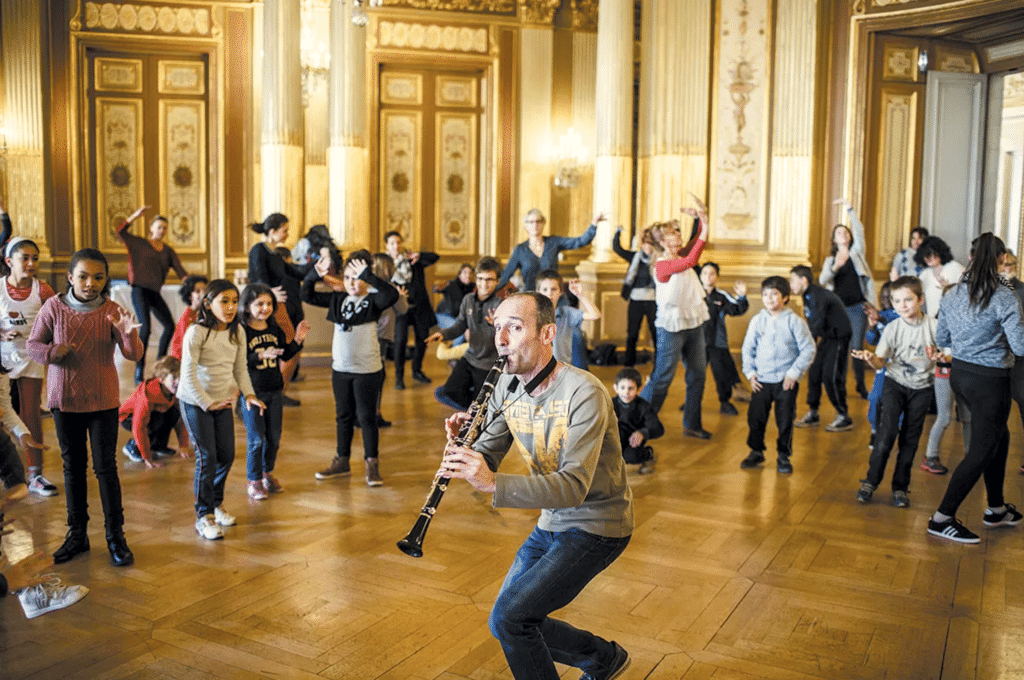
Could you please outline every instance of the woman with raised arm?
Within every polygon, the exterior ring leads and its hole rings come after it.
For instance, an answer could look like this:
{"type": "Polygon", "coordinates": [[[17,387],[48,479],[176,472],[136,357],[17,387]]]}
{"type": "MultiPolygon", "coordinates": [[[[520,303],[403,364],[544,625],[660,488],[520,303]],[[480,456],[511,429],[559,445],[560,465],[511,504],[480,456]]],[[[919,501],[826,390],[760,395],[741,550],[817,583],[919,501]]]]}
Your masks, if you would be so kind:
{"type": "Polygon", "coordinates": [[[160,215],[155,216],[149,226],[148,239],[131,234],[128,230],[132,222],[149,210],[150,206],[142,206],[130,215],[117,229],[118,236],[124,242],[127,249],[132,302],[135,314],[140,324],[139,337],[143,344],[143,356],[136,364],[134,379],[137,385],[145,379],[145,353],[147,349],[151,330],[150,313],[154,315],[162,327],[157,358],[164,356],[167,352],[175,330],[175,321],[160,291],[172,267],[182,280],[188,275],[173,248],[164,241],[168,225],[167,219],[160,215]]]}
{"type": "Polygon", "coordinates": [[[523,291],[531,291],[535,289],[536,277],[539,272],[546,269],[558,269],[559,253],[565,250],[572,250],[584,247],[592,242],[596,235],[598,223],[607,219],[605,213],[599,213],[583,234],[579,237],[545,236],[543,231],[546,220],[542,212],[536,207],[527,212],[524,223],[529,238],[515,247],[498,283],[498,290],[502,290],[509,282],[518,269],[523,280],[523,291]]]}

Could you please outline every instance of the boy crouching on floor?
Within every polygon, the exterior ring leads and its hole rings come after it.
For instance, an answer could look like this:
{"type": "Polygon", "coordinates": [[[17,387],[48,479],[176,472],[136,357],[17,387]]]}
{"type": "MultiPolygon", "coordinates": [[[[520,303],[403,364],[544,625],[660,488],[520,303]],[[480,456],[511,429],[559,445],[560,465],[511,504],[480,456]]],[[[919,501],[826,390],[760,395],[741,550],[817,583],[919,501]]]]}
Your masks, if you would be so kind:
{"type": "Polygon", "coordinates": [[[119,419],[123,428],[134,435],[121,450],[133,462],[144,462],[149,469],[164,466],[154,460],[155,456],[170,457],[177,453],[168,447],[169,437],[172,430],[176,432],[182,458],[190,458],[189,438],[182,420],[176,398],[180,369],[180,360],[170,355],[166,355],[157,361],[154,367],[154,377],[140,384],[135,391],[119,408],[119,419]]]}
{"type": "Polygon", "coordinates": [[[639,372],[631,367],[620,370],[616,376],[614,386],[615,396],[612,401],[618,424],[622,452],[625,463],[640,464],[639,474],[649,474],[654,472],[655,460],[652,448],[646,445],[647,441],[663,436],[664,428],[657,415],[646,400],[638,396],[643,381],[639,372]]]}
{"type": "Polygon", "coordinates": [[[743,372],[751,385],[752,395],[748,411],[749,434],[747,441],[750,453],[740,464],[743,469],[755,468],[765,461],[765,431],[771,407],[775,403],[775,419],[779,434],[777,441],[777,471],[782,474],[792,474],[792,438],[798,391],[798,382],[813,360],[815,352],[815,343],[806,321],[787,307],[790,294],[789,282],[781,276],[771,276],[762,281],[762,299],[764,308],[750,321],[742,347],[743,372]]]}

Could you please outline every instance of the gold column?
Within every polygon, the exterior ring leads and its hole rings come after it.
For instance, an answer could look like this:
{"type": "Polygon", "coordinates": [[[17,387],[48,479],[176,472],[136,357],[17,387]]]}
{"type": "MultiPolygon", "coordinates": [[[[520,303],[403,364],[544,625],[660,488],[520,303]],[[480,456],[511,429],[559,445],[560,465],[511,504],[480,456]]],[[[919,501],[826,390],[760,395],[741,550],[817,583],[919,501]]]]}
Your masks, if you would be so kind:
{"type": "Polygon", "coordinates": [[[329,178],[329,227],[336,242],[345,250],[369,245],[365,240],[369,223],[369,151],[366,132],[366,77],[365,72],[366,28],[354,25],[351,20],[352,3],[331,3],[330,61],[328,117],[330,137],[327,159],[329,178]]]}
{"type": "Polygon", "coordinates": [[[526,238],[522,220],[529,209],[538,208],[549,218],[546,228],[550,228],[552,173],[551,150],[554,144],[552,129],[552,69],[554,45],[552,28],[548,25],[541,27],[523,27],[520,33],[520,80],[522,87],[520,98],[520,165],[517,213],[513,217],[513,222],[520,226],[515,230],[512,243],[518,243],[526,238]]]}
{"type": "Polygon", "coordinates": [[[597,47],[597,81],[595,103],[596,145],[594,175],[594,212],[605,211],[609,219],[600,224],[590,259],[596,263],[607,263],[618,259],[610,247],[616,224],[628,224],[631,217],[633,57],[633,2],[629,0],[601,0],[599,5],[597,47]]]}
{"type": "Polygon", "coordinates": [[[772,95],[771,166],[768,206],[768,239],[770,252],[793,255],[804,261],[808,256],[811,216],[815,207],[811,205],[813,180],[812,175],[815,91],[814,73],[818,2],[811,0],[800,3],[778,3],[776,8],[774,81],[772,95]]]}
{"type": "Polygon", "coordinates": [[[44,4],[33,0],[3,0],[0,4],[0,25],[3,29],[5,102],[4,122],[7,148],[6,161],[7,203],[4,207],[10,215],[17,235],[30,238],[39,245],[42,261],[51,259],[46,234],[48,216],[44,162],[43,89],[48,80],[43,79],[42,37],[44,4]]]}
{"type": "Polygon", "coordinates": [[[301,12],[299,0],[265,0],[263,6],[263,98],[261,164],[262,174],[262,213],[260,219],[273,212],[281,212],[288,216],[293,227],[290,240],[295,241],[305,229],[304,201],[305,193],[300,48],[301,12]]]}
{"type": "MultiPolygon", "coordinates": [[[[597,75],[597,33],[577,31],[572,34],[572,75],[571,124],[582,139],[589,155],[596,149],[595,98],[597,75]]],[[[594,215],[593,169],[586,162],[581,170],[579,184],[570,190],[570,216],[567,235],[572,236],[578,235],[584,227],[590,223],[594,215]]]]}
{"type": "Polygon", "coordinates": [[[710,29],[712,4],[701,0],[650,0],[643,2],[641,72],[637,225],[642,228],[656,221],[678,218],[680,205],[690,205],[688,192],[703,197],[707,189],[707,157],[709,141],[708,114],[710,104],[709,81],[711,52],[710,29]]]}

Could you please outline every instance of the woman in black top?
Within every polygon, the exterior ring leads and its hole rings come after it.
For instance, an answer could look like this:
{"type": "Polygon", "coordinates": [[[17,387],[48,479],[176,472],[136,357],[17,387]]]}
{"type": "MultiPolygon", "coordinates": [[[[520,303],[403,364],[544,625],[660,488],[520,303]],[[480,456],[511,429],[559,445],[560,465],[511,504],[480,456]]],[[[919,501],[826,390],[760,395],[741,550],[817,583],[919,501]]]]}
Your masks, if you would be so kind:
{"type": "MultiPolygon", "coordinates": [[[[275,318],[290,343],[294,337],[295,327],[304,317],[300,295],[301,283],[309,268],[290,264],[275,250],[287,240],[289,232],[288,218],[280,213],[272,213],[263,222],[251,224],[251,229],[262,236],[262,241],[250,248],[248,277],[250,283],[262,283],[273,289],[279,303],[275,318]]],[[[286,362],[280,363],[284,381],[288,384],[298,365],[300,356],[296,355],[286,362]]],[[[285,406],[298,406],[300,402],[284,394],[282,400],[285,406]]]]}

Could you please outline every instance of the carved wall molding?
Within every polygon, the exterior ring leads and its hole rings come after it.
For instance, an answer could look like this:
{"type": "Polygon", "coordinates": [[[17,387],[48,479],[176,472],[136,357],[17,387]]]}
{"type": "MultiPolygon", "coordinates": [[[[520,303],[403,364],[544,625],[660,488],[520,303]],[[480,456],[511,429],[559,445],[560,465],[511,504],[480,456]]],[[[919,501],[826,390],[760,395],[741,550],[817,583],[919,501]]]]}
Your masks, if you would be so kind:
{"type": "Polygon", "coordinates": [[[382,0],[380,5],[390,7],[404,7],[416,9],[423,9],[509,15],[514,15],[516,8],[516,0],[382,0]]]}
{"type": "Polygon", "coordinates": [[[138,4],[105,3],[85,2],[84,25],[87,30],[117,31],[207,36],[213,32],[210,9],[206,7],[197,8],[138,4]]]}
{"type": "Polygon", "coordinates": [[[457,51],[467,53],[487,54],[491,48],[487,29],[482,27],[450,26],[401,21],[380,21],[377,28],[377,46],[431,50],[457,51]]]}
{"type": "Polygon", "coordinates": [[[872,0],[872,5],[876,7],[886,7],[892,5],[896,5],[911,4],[916,2],[920,2],[922,0],[872,0]]]}
{"type": "Polygon", "coordinates": [[[550,25],[553,21],[555,11],[556,11],[561,3],[560,0],[519,0],[519,10],[520,16],[524,22],[529,23],[550,25]]]}
{"type": "Polygon", "coordinates": [[[574,28],[586,31],[596,31],[598,24],[598,14],[599,0],[572,0],[572,19],[574,28]]]}

